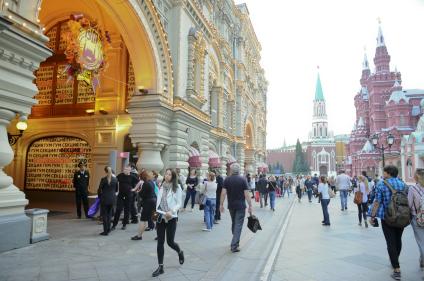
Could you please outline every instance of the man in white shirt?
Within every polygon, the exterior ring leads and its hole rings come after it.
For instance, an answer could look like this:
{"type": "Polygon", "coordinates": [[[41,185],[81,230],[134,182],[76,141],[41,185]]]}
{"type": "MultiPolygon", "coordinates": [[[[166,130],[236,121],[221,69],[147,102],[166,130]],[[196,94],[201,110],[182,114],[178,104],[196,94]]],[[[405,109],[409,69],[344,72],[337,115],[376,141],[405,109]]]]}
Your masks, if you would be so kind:
{"type": "Polygon", "coordinates": [[[345,174],[346,173],[342,170],[341,170],[336,178],[336,188],[340,191],[341,205],[341,209],[342,211],[347,210],[347,200],[348,190],[350,189],[351,185],[351,180],[349,176],[345,174]]]}

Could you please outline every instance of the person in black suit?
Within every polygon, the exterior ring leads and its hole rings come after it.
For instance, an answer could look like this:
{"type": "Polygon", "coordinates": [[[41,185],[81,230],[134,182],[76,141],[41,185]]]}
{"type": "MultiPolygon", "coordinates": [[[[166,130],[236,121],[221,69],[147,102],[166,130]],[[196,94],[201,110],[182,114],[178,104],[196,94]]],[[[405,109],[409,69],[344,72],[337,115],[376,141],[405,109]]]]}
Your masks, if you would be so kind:
{"type": "Polygon", "coordinates": [[[86,165],[82,162],[78,163],[79,170],[74,173],[73,180],[73,185],[75,189],[76,203],[77,215],[80,220],[81,218],[81,203],[83,204],[84,212],[86,218],[88,218],[88,193],[89,181],[90,177],[89,173],[86,169],[86,165]]]}
{"type": "Polygon", "coordinates": [[[103,232],[99,234],[105,236],[110,233],[111,224],[113,209],[114,204],[116,200],[116,193],[118,190],[118,182],[117,177],[113,176],[111,167],[106,166],[104,170],[105,170],[106,176],[101,179],[100,184],[98,190],[98,197],[100,198],[101,210],[101,214],[103,221],[103,232]]]}

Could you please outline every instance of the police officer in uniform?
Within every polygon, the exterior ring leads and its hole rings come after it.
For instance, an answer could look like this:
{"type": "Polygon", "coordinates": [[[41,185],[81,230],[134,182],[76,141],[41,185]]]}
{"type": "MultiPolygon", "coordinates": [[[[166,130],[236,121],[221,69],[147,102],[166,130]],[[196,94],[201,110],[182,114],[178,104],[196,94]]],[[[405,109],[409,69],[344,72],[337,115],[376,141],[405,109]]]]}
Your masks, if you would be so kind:
{"type": "Polygon", "coordinates": [[[73,185],[75,189],[76,201],[77,215],[80,220],[81,218],[81,203],[83,204],[84,212],[86,218],[88,218],[88,193],[89,181],[90,177],[89,173],[86,169],[86,165],[83,161],[78,164],[79,169],[74,174],[73,181],[73,185]]]}

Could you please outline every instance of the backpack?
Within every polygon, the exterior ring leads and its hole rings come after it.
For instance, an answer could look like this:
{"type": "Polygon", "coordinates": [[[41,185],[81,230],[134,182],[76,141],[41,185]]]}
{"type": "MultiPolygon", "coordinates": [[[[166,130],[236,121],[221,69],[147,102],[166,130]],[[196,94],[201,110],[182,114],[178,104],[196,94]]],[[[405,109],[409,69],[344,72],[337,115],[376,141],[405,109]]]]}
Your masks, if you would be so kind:
{"type": "Polygon", "coordinates": [[[420,197],[420,203],[418,208],[414,205],[416,213],[416,222],[419,227],[424,227],[424,194],[420,189],[415,186],[411,187],[416,190],[420,197]]]}
{"type": "Polygon", "coordinates": [[[401,192],[393,188],[388,181],[384,180],[385,185],[390,189],[392,194],[391,199],[388,205],[385,210],[384,221],[390,226],[398,228],[403,228],[410,224],[410,210],[408,202],[407,191],[407,186],[401,192]]]}

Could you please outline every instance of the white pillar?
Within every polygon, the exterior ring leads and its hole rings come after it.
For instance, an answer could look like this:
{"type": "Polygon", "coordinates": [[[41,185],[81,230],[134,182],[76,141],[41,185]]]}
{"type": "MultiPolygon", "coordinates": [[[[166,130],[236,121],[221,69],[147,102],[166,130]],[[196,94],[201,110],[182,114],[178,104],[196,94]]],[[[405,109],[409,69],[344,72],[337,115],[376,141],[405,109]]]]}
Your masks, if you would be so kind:
{"type": "Polygon", "coordinates": [[[137,167],[139,170],[143,169],[147,169],[147,170],[159,172],[164,168],[164,164],[162,160],[161,153],[162,150],[164,146],[163,144],[151,143],[138,143],[139,150],[141,151],[137,163],[137,167]]]}

